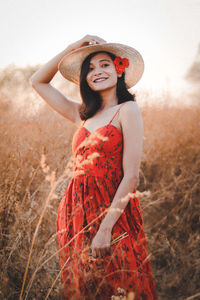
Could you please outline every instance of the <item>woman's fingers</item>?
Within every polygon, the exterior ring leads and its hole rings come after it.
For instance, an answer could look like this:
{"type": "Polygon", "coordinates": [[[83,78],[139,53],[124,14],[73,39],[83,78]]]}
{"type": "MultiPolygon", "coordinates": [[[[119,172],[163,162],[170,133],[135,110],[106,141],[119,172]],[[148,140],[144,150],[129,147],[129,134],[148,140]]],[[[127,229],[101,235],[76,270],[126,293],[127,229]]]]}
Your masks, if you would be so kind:
{"type": "Polygon", "coordinates": [[[70,45],[69,45],[68,49],[71,49],[71,51],[78,49],[85,46],[99,44],[105,43],[107,42],[103,39],[97,36],[87,35],[85,36],[81,39],[70,45]]]}
{"type": "Polygon", "coordinates": [[[106,247],[104,250],[104,256],[110,256],[112,254],[113,250],[111,247],[106,247]]]}
{"type": "Polygon", "coordinates": [[[107,42],[103,39],[97,36],[94,36],[94,40],[98,42],[99,43],[105,43],[107,42]]]}
{"type": "Polygon", "coordinates": [[[100,249],[101,257],[105,257],[107,254],[107,250],[106,249],[108,248],[102,248],[100,249]]]}
{"type": "Polygon", "coordinates": [[[93,249],[91,248],[92,251],[91,252],[93,257],[95,258],[100,257],[102,258],[106,256],[111,254],[112,252],[110,247],[106,247],[102,248],[93,248],[93,249]]]}
{"type": "Polygon", "coordinates": [[[102,257],[101,249],[99,248],[95,248],[97,256],[98,257],[102,257]]]}
{"type": "Polygon", "coordinates": [[[95,249],[93,248],[91,248],[92,252],[92,255],[95,259],[97,256],[97,254],[95,249]]]}
{"type": "Polygon", "coordinates": [[[94,44],[98,44],[105,43],[107,42],[103,39],[97,36],[86,35],[83,39],[85,42],[91,45],[94,44]]]}

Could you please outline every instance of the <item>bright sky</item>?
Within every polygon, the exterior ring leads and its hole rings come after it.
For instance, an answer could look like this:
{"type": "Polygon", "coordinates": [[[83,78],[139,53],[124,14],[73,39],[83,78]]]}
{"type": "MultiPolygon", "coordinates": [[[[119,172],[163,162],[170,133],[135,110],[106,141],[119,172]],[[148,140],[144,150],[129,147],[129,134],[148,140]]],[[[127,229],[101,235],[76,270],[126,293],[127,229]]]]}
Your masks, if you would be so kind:
{"type": "Polygon", "coordinates": [[[200,0],[85,0],[3,0],[0,6],[1,49],[0,62],[0,69],[11,63],[21,66],[32,65],[46,62],[70,44],[88,34],[100,36],[109,42],[125,43],[137,49],[143,56],[145,63],[145,73],[134,89],[148,89],[155,93],[160,91],[169,90],[173,95],[178,95],[188,87],[183,77],[195,58],[200,40],[200,0]]]}

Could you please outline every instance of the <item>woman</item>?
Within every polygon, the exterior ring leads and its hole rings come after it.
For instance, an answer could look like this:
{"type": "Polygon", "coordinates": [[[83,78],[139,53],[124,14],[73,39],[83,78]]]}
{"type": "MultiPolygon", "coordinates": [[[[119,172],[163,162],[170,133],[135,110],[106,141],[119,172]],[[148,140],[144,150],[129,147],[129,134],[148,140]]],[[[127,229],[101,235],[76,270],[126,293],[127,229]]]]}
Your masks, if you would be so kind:
{"type": "Polygon", "coordinates": [[[143,60],[138,51],[125,45],[107,43],[99,37],[87,35],[82,39],[71,45],[51,60],[33,75],[30,80],[33,87],[52,108],[79,127],[73,137],[72,146],[74,161],[73,175],[59,206],[57,221],[57,228],[60,264],[62,272],[62,279],[65,289],[65,299],[111,299],[112,295],[132,293],[136,299],[156,299],[155,287],[147,251],[143,220],[138,199],[135,194],[139,179],[139,171],[142,152],[143,126],[140,112],[135,100],[135,96],[130,94],[127,89],[136,84],[142,76],[144,68],[143,60]],[[59,69],[65,78],[79,85],[82,98],[81,104],[68,99],[49,84],[51,80],[59,69]]]}

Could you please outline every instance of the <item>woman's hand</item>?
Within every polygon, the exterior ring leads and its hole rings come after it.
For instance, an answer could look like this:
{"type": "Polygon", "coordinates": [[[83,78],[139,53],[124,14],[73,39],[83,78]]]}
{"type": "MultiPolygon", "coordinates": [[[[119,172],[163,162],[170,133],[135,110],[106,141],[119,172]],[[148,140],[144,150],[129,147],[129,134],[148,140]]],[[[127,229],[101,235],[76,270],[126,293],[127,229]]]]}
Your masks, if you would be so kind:
{"type": "Polygon", "coordinates": [[[110,248],[111,242],[111,230],[109,229],[104,229],[106,230],[99,229],[92,242],[91,245],[92,256],[96,258],[97,257],[103,257],[107,255],[111,254],[111,246],[110,248]]]}
{"type": "Polygon", "coordinates": [[[97,36],[89,35],[84,36],[82,39],[81,39],[74,43],[69,45],[68,48],[69,49],[72,51],[80,48],[86,46],[90,45],[106,43],[107,42],[103,39],[97,36]]]}

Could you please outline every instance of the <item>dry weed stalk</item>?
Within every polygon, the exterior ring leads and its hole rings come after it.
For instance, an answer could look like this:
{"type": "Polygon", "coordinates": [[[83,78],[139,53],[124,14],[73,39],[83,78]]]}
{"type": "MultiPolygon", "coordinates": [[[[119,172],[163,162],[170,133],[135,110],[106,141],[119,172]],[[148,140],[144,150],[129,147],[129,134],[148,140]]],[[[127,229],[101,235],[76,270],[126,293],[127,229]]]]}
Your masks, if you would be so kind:
{"type": "MultiPolygon", "coordinates": [[[[137,192],[142,208],[148,244],[158,295],[160,299],[190,300],[199,298],[199,254],[200,242],[199,229],[200,159],[199,155],[200,147],[200,124],[199,119],[200,107],[196,100],[195,105],[187,106],[181,105],[177,106],[167,106],[167,98],[160,99],[163,104],[159,105],[151,105],[151,94],[146,94],[146,103],[142,108],[145,132],[144,147],[140,176],[140,184],[137,192]]],[[[2,141],[0,151],[1,184],[0,189],[1,203],[0,207],[1,243],[0,259],[1,263],[1,295],[3,299],[14,300],[19,297],[28,256],[34,234],[44,206],[44,199],[47,199],[50,192],[49,181],[44,180],[44,174],[40,167],[40,160],[43,152],[51,170],[55,170],[55,177],[59,178],[71,156],[71,139],[75,128],[68,122],[43,105],[41,101],[28,85],[28,78],[35,69],[15,71],[19,75],[13,76],[15,69],[10,69],[1,76],[1,102],[0,106],[1,120],[0,134],[2,141]]],[[[46,211],[36,233],[26,280],[27,284],[23,294],[28,299],[45,299],[48,295],[48,299],[59,299],[61,286],[58,280],[60,270],[58,264],[58,252],[55,240],[55,224],[59,199],[46,205],[46,211]]],[[[71,166],[68,173],[53,191],[61,198],[71,175],[71,166]]],[[[64,87],[66,95],[69,87],[64,87]]],[[[73,89],[69,88],[72,98],[73,89]]]]}
{"type": "MultiPolygon", "coordinates": [[[[25,284],[28,270],[30,262],[33,249],[37,235],[38,231],[44,216],[47,206],[48,205],[50,200],[59,198],[56,196],[55,191],[56,184],[59,182],[55,182],[55,171],[52,171],[51,174],[46,176],[46,180],[50,182],[51,188],[51,190],[47,199],[45,203],[42,211],[37,225],[34,233],[32,241],[30,250],[26,267],[23,280],[22,286],[20,294],[20,300],[21,300],[23,295],[24,289],[25,284]]],[[[41,161],[41,165],[43,170],[43,172],[48,174],[50,169],[45,163],[45,155],[42,155],[41,161]]]]}

